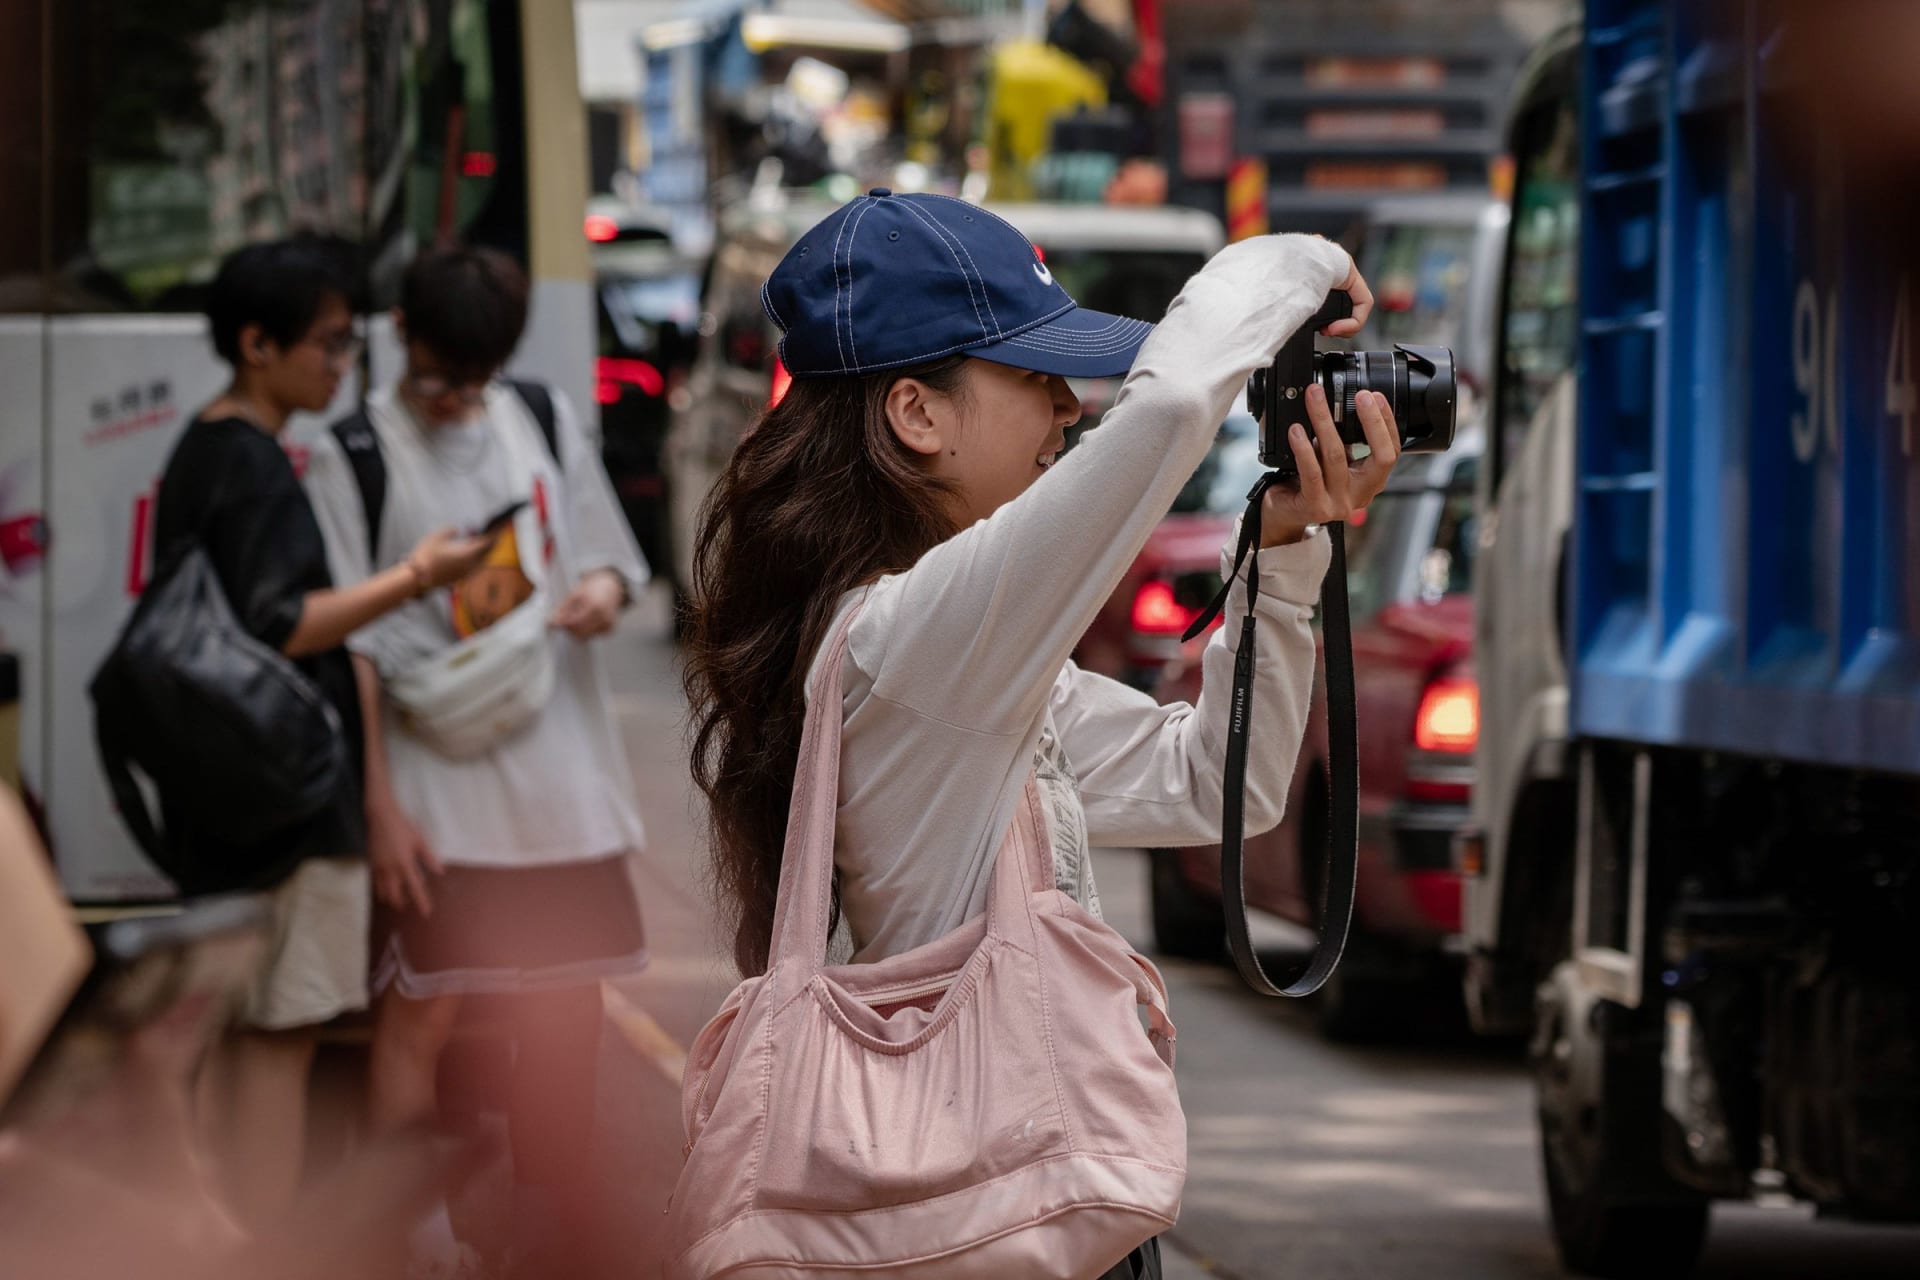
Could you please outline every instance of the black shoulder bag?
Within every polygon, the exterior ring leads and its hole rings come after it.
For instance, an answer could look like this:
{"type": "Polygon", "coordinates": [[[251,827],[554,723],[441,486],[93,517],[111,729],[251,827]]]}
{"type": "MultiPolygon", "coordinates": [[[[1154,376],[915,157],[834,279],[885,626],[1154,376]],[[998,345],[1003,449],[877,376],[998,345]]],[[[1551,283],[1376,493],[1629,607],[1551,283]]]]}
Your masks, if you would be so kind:
{"type": "Polygon", "coordinates": [[[89,686],[101,763],[121,817],[146,854],[187,893],[208,893],[255,887],[284,870],[288,855],[277,847],[282,833],[318,812],[336,796],[351,764],[339,715],[317,686],[284,655],[248,634],[235,617],[205,547],[190,539],[173,548],[89,686]],[[157,824],[130,768],[136,765],[160,791],[164,813],[190,820],[192,840],[157,824]]]}

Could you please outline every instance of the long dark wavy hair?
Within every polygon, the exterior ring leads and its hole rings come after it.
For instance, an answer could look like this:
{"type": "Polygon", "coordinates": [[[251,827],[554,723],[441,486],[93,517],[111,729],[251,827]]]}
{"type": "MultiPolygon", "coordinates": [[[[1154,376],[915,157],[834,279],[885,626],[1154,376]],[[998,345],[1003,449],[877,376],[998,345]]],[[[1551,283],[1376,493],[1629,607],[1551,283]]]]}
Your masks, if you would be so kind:
{"type": "Polygon", "coordinates": [[[804,679],[845,591],[907,568],[954,531],[949,486],[931,476],[918,456],[898,442],[885,415],[885,398],[894,382],[911,375],[943,394],[962,395],[965,356],[922,367],[861,376],[795,380],[784,398],[749,429],[700,510],[683,673],[693,732],[690,769],[708,804],[712,886],[724,917],[733,928],[735,960],[743,975],[761,974],[767,968],[788,812],[805,716],[804,679]]]}

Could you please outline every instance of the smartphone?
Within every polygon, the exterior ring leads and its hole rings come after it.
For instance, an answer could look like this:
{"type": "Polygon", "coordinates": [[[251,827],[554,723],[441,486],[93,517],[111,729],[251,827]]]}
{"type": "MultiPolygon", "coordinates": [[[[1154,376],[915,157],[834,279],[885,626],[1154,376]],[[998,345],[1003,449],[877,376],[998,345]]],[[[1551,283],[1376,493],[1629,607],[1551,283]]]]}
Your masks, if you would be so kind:
{"type": "Polygon", "coordinates": [[[488,518],[477,531],[475,536],[484,536],[498,532],[506,527],[529,503],[527,499],[520,499],[510,503],[488,518]]]}

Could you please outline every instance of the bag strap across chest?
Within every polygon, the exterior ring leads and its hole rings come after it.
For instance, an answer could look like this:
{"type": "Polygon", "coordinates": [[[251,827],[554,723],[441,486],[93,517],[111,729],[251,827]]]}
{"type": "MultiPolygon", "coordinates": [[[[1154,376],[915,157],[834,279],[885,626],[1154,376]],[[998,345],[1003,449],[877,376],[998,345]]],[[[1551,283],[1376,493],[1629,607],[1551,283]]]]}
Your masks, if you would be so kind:
{"type": "MultiPolygon", "coordinates": [[[[351,468],[361,500],[367,531],[369,557],[376,556],[382,529],[387,486],[387,469],[379,437],[364,402],[351,414],[335,423],[331,429],[351,468]]],[[[538,426],[549,454],[558,462],[557,411],[550,389],[538,382],[508,378],[507,384],[528,408],[538,426]]]]}
{"type": "MultiPolygon", "coordinates": [[[[772,964],[804,979],[824,969],[829,935],[842,733],[842,672],[851,628],[861,609],[850,608],[830,636],[807,713],[790,805],[770,954],[772,964]]],[[[1053,887],[1052,855],[1037,788],[1030,776],[1015,809],[1011,822],[996,852],[988,897],[987,932],[1016,941],[1030,941],[1032,895],[1053,887]]]]}

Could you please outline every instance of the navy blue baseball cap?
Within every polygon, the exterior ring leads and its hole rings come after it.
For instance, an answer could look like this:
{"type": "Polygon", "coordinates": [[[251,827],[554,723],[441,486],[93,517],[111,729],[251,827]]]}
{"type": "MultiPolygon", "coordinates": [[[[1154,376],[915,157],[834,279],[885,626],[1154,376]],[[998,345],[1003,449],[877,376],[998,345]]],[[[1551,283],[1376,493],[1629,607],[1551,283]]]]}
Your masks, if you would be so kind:
{"type": "Polygon", "coordinates": [[[959,353],[1036,372],[1082,377],[1125,375],[1153,326],[1149,323],[1078,307],[1025,236],[1007,222],[980,206],[939,194],[896,194],[878,187],[831,214],[805,233],[777,266],[761,291],[765,309],[784,334],[779,349],[783,365],[796,378],[859,374],[920,365],[959,353]]]}

